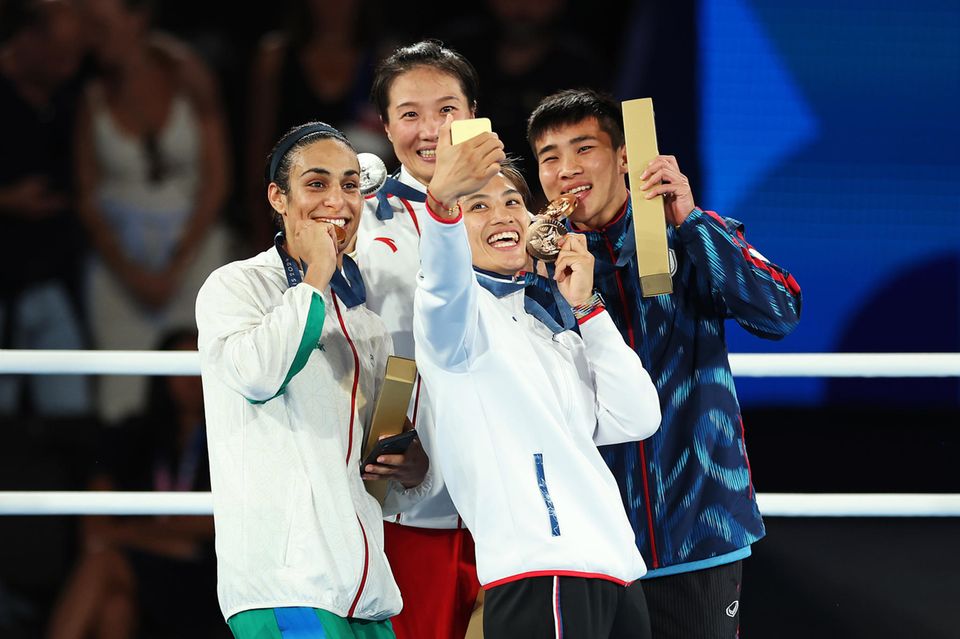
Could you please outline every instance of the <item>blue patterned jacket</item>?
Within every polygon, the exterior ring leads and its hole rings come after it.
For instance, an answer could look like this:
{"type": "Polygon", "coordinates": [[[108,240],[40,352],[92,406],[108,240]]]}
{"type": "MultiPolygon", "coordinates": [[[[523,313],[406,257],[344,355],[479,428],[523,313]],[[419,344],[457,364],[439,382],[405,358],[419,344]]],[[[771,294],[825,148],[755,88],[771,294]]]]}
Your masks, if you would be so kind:
{"type": "Polygon", "coordinates": [[[643,299],[640,290],[629,200],[622,213],[603,230],[584,233],[595,260],[595,284],[625,341],[637,352],[657,387],[662,409],[661,427],[650,439],[600,449],[620,486],[624,504],[636,534],[636,542],[650,570],[647,578],[689,571],[732,562],[750,554],[750,545],[765,534],[755,497],[744,440],[744,429],[728,360],[724,321],[731,317],[752,334],[776,340],[790,333],[800,320],[801,292],[792,275],[766,260],[744,240],[742,223],[697,208],[679,228],[667,228],[674,293],[643,299]]]}

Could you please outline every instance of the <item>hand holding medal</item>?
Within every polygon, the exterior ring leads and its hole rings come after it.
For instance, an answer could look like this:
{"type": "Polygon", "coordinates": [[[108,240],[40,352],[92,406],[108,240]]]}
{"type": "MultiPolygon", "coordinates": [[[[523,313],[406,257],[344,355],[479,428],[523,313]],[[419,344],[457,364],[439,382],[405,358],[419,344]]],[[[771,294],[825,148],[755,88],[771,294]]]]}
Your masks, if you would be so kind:
{"type": "Polygon", "coordinates": [[[526,248],[529,255],[544,262],[555,262],[560,252],[559,240],[568,232],[563,220],[575,212],[580,203],[579,199],[574,195],[563,195],[553,200],[536,215],[527,232],[527,243],[526,248]]]}

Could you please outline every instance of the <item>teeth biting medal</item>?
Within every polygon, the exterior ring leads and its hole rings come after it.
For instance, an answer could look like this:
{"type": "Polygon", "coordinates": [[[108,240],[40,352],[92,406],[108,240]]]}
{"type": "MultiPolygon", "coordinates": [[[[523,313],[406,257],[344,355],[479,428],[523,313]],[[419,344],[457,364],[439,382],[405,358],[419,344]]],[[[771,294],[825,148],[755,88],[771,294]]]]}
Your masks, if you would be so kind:
{"type": "Polygon", "coordinates": [[[346,239],[346,234],[345,229],[333,222],[325,219],[316,220],[332,227],[334,230],[335,235],[338,246],[343,244],[346,239]]]}
{"type": "Polygon", "coordinates": [[[526,250],[532,256],[545,262],[552,262],[556,260],[561,248],[556,243],[568,232],[563,220],[570,216],[580,206],[580,202],[576,195],[568,194],[554,199],[536,215],[528,230],[526,250]]]}

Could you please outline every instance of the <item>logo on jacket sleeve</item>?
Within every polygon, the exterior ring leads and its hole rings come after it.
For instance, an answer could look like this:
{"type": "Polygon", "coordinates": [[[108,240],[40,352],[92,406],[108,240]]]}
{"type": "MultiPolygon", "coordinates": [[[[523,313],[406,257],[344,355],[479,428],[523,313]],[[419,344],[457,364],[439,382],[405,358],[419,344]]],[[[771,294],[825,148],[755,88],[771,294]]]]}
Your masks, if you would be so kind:
{"type": "Polygon", "coordinates": [[[393,253],[397,252],[398,248],[395,241],[391,238],[381,237],[376,237],[373,241],[379,241],[383,243],[389,247],[393,253]]]}

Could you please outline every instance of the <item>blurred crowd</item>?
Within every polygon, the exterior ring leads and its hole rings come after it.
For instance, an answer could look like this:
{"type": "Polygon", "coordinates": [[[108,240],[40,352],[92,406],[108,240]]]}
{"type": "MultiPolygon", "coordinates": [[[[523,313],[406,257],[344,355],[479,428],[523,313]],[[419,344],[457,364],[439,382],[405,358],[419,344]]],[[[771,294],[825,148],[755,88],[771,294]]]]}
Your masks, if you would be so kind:
{"type": "MultiPolygon", "coordinates": [[[[693,3],[654,3],[489,0],[472,9],[429,16],[427,7],[382,2],[305,0],[258,4],[133,0],[0,0],[0,236],[7,238],[0,270],[0,349],[196,349],[194,302],[200,285],[215,267],[269,247],[272,231],[262,168],[271,143],[290,127],[308,120],[323,120],[345,131],[359,150],[378,153],[392,170],[397,164],[368,95],[373,65],[397,46],[435,36],[464,54],[477,68],[481,81],[478,115],[490,117],[508,152],[521,156],[529,183],[538,183],[524,135],[526,117],[543,96],[563,88],[590,86],[627,98],[653,95],[659,106],[661,146],[696,158],[693,3]]],[[[0,633],[5,637],[215,636],[226,628],[216,615],[210,518],[52,518],[43,521],[0,518],[0,633]]],[[[173,378],[0,375],[0,409],[6,446],[0,456],[0,490],[58,489],[209,490],[199,377],[173,378]]]]}

